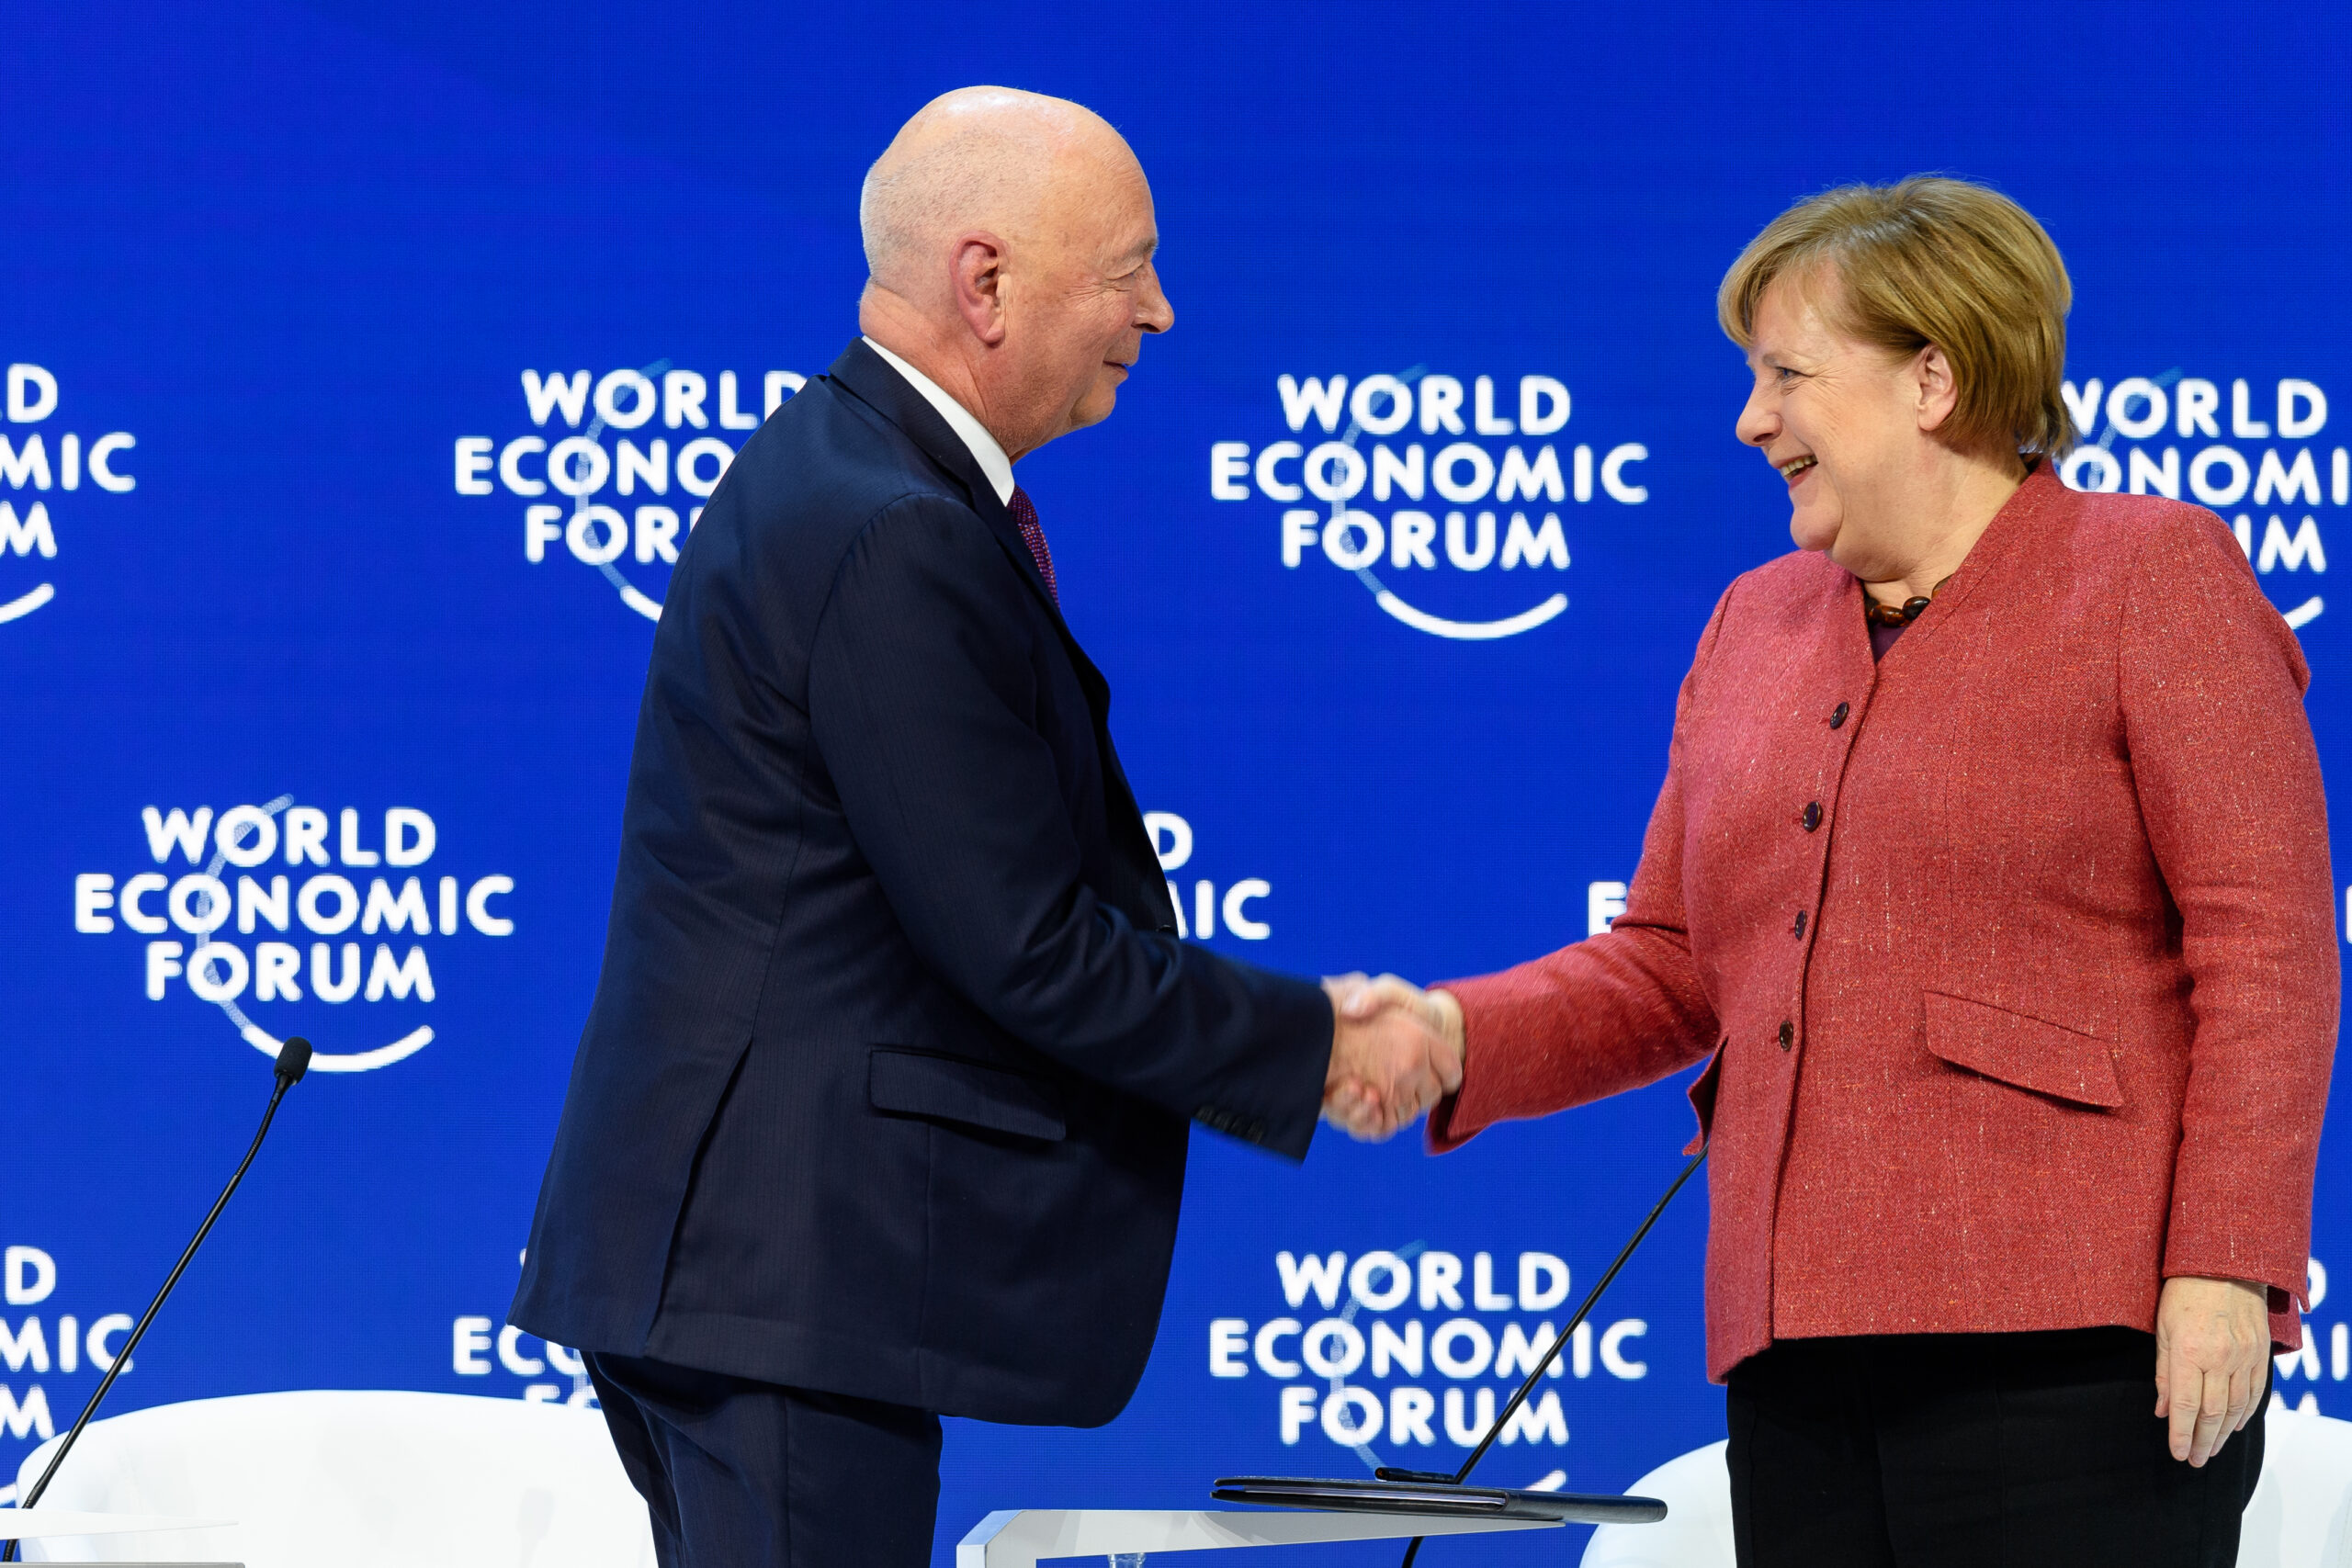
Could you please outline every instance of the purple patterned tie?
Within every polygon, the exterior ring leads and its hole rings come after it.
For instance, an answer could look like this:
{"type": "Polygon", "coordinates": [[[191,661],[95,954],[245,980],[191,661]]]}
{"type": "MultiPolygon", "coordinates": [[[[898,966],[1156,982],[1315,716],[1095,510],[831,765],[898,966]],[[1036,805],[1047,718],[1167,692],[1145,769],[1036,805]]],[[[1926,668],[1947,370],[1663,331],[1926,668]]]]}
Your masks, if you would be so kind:
{"type": "Polygon", "coordinates": [[[1043,578],[1055,604],[1058,609],[1058,592],[1050,551],[1035,506],[1023,490],[1015,486],[1008,502],[1008,509],[1017,525],[1022,537],[1043,578]]]}

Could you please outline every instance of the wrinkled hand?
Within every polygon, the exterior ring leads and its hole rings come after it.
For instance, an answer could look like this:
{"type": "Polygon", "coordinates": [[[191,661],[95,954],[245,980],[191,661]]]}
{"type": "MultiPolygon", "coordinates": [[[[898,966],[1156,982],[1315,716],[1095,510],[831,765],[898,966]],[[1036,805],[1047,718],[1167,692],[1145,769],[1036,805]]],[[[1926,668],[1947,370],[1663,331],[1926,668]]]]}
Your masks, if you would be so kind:
{"type": "Polygon", "coordinates": [[[1335,1036],[1324,1101],[1323,1117],[1362,1141],[1383,1141],[1408,1126],[1462,1083],[1463,1033],[1460,1009],[1449,993],[1422,991],[1392,974],[1372,979],[1359,973],[1324,980],[1335,1014],[1335,1036]]]}
{"type": "Polygon", "coordinates": [[[2263,1362],[2270,1353],[2267,1288],[2243,1281],[2179,1276],[2164,1281],[2156,1320],[2155,1416],[2168,1416],[2172,1457],[2199,1468],[2254,1416],[2265,1385],[2263,1362]]]}

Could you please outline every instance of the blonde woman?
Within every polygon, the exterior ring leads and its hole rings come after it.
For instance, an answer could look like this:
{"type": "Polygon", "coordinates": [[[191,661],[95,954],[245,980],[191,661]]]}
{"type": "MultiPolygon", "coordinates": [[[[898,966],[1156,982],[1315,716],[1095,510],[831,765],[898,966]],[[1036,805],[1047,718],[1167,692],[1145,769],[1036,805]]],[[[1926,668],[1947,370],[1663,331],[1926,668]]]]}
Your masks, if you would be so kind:
{"type": "Polygon", "coordinates": [[[2301,701],[2307,666],[2219,518],[2162,498],[2071,492],[2054,471],[2074,436],[2060,394],[2069,286],[2055,246],[2017,204],[1980,185],[1921,178],[1824,193],[1777,218],[1743,253],[1721,288],[1720,318],[1754,375],[1736,428],[1787,490],[1795,551],[1738,578],[1721,597],[1680,694],[1666,781],[1623,914],[1609,932],[1507,971],[1416,995],[1396,982],[1370,987],[1351,1005],[1414,1004],[1467,1050],[1463,1085],[1431,1117],[1437,1147],[1710,1063],[1691,1094],[1713,1145],[1706,1301],[1711,1375],[1727,1382],[1733,1500],[1742,1564],[2230,1563],[2259,1464],[2269,1353],[2299,1344],[2315,1155],[2337,1021],[2339,979],[2322,780],[2301,701]]]}

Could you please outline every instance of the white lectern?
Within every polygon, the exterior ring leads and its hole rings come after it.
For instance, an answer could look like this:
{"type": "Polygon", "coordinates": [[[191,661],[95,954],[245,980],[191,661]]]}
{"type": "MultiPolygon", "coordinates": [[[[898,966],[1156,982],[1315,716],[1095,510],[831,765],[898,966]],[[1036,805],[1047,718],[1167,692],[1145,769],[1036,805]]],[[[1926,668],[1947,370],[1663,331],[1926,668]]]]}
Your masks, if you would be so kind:
{"type": "MultiPolygon", "coordinates": [[[[0,1540],[28,1540],[109,1534],[177,1531],[224,1527],[234,1521],[202,1518],[127,1515],[38,1507],[30,1510],[0,1509],[0,1540]]],[[[242,1568],[232,1563],[189,1563],[175,1568],[242,1568]]],[[[123,1563],[118,1568],[161,1568],[157,1565],[123,1563]]]]}
{"type": "Polygon", "coordinates": [[[1044,1559],[1094,1556],[1116,1559],[1171,1552],[1561,1529],[1558,1520],[1484,1518],[1330,1511],[1204,1511],[1027,1509],[999,1511],[989,1515],[958,1543],[956,1568],[1034,1568],[1044,1559]]]}

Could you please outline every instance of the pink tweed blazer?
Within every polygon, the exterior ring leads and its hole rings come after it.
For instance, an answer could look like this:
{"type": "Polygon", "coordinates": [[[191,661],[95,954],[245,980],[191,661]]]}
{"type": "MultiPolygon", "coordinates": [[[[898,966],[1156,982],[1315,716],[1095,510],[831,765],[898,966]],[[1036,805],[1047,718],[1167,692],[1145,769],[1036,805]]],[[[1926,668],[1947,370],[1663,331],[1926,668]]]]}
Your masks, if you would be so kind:
{"type": "Polygon", "coordinates": [[[2322,781],[2301,698],[2309,670],[2230,533],[2211,512],[2154,498],[2072,493],[2042,465],[2004,508],[1955,576],[1880,662],[1872,662],[1857,580],[1821,555],[1792,553],[1740,577],[1720,599],[1680,692],[1668,769],[1624,912],[1611,931],[1491,976],[1447,984],[1464,1009],[1468,1052],[1464,1086],[1431,1116],[1432,1145],[1451,1148],[1498,1120],[1537,1116],[1651,1082],[1713,1055],[1690,1094],[1712,1149],[1706,1303],[1711,1377],[1785,1337],[2152,1325],[2163,1278],[2213,1275],[2268,1284],[2276,1343],[2299,1345],[2315,1158],[2338,1019],[2339,972],[2322,781]]]}

